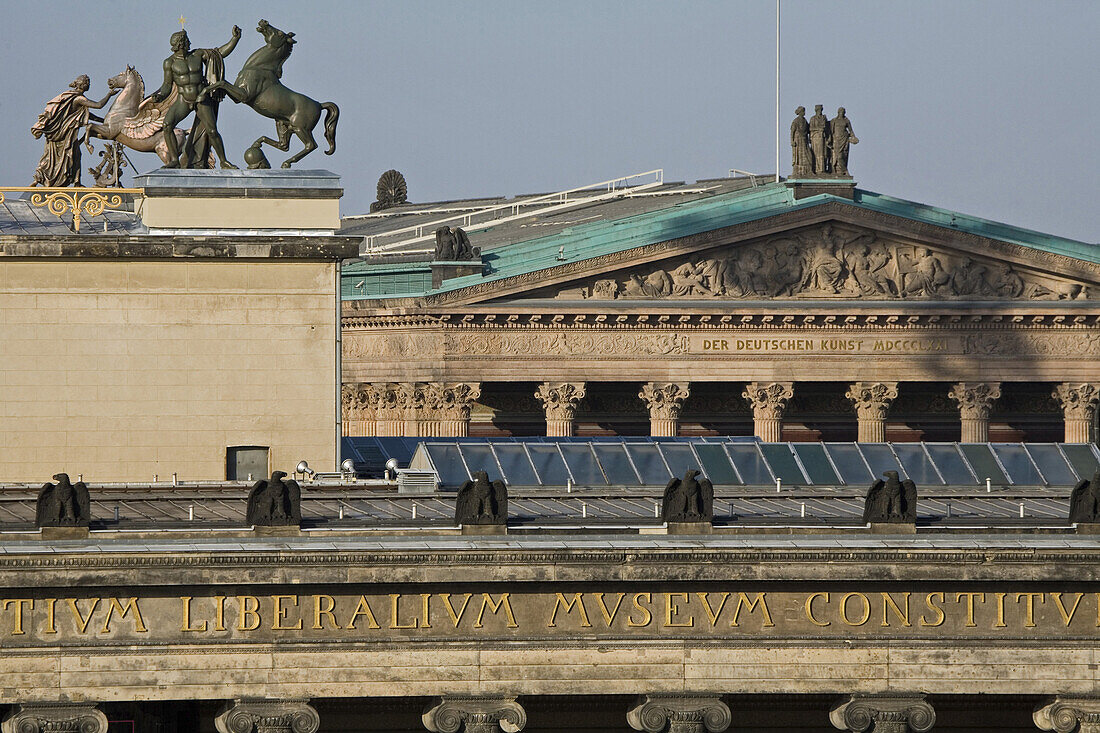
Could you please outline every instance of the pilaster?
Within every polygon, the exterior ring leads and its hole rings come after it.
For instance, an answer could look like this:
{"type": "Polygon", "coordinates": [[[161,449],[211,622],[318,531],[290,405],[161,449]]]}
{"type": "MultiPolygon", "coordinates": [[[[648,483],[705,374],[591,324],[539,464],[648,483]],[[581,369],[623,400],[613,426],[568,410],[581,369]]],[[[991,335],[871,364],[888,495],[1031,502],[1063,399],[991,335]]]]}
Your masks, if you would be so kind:
{"type": "Polygon", "coordinates": [[[373,436],[377,434],[376,410],[377,400],[377,391],[374,385],[367,383],[343,383],[341,393],[341,405],[342,431],[345,436],[373,436]]]}
{"type": "Polygon", "coordinates": [[[468,433],[471,407],[480,395],[480,383],[474,382],[465,382],[442,385],[440,395],[441,399],[438,409],[438,416],[440,426],[438,435],[442,437],[466,437],[468,433]]]}
{"type": "Polygon", "coordinates": [[[870,382],[861,381],[851,384],[845,396],[852,402],[856,409],[858,422],[858,442],[885,443],[885,433],[886,417],[890,407],[898,395],[898,382],[870,382]]]}
{"type": "Polygon", "coordinates": [[[960,382],[953,385],[948,394],[949,398],[958,403],[961,423],[961,443],[980,443],[989,441],[989,418],[993,404],[1001,395],[1001,386],[999,382],[986,383],[960,382]]]}
{"type": "Polygon", "coordinates": [[[535,397],[543,403],[547,425],[547,436],[554,437],[570,437],[574,435],[574,419],[577,405],[586,395],[586,384],[582,382],[574,382],[558,383],[544,382],[535,393],[535,397]]]}
{"type": "Polygon", "coordinates": [[[1064,441],[1068,443],[1088,443],[1097,441],[1096,428],[1097,408],[1100,403],[1100,386],[1093,383],[1062,383],[1056,387],[1052,394],[1063,408],[1065,427],[1064,441]]]}
{"type": "Polygon", "coordinates": [[[315,709],[309,705],[309,699],[295,699],[275,700],[238,698],[226,704],[215,719],[215,727],[219,733],[317,733],[321,719],[315,709]]]}
{"type": "Polygon", "coordinates": [[[690,394],[690,385],[686,383],[665,383],[649,382],[644,385],[637,396],[645,402],[650,414],[651,436],[672,437],[677,436],[679,419],[683,404],[690,394]]]}
{"type": "Polygon", "coordinates": [[[422,435],[421,426],[421,417],[426,405],[426,392],[425,385],[420,383],[400,383],[398,387],[404,417],[402,430],[399,435],[414,437],[422,435]]]}
{"type": "Polygon", "coordinates": [[[374,385],[376,392],[376,436],[400,436],[404,429],[404,409],[403,394],[397,383],[382,383],[374,385]]]}
{"type": "Polygon", "coordinates": [[[754,423],[754,434],[762,440],[768,442],[777,442],[781,440],[782,416],[793,394],[793,382],[752,382],[747,384],[742,396],[750,405],[753,411],[754,423]]]}
{"type": "Polygon", "coordinates": [[[58,731],[75,731],[79,733],[106,733],[108,728],[107,717],[93,704],[39,703],[37,704],[15,704],[4,717],[0,727],[1,733],[52,733],[58,731]]]}
{"type": "Polygon", "coordinates": [[[936,719],[934,710],[922,695],[854,695],[839,702],[830,712],[830,721],[835,728],[856,733],[871,731],[875,733],[921,733],[933,729],[936,719]]]}
{"type": "Polygon", "coordinates": [[[1042,702],[1033,713],[1033,720],[1040,730],[1062,733],[1100,733],[1100,698],[1059,696],[1042,702]]]}
{"type": "Polygon", "coordinates": [[[443,696],[421,716],[425,728],[433,733],[456,733],[461,730],[467,733],[516,733],[524,728],[527,720],[525,709],[513,698],[443,696]]]}
{"type": "Polygon", "coordinates": [[[648,695],[638,699],[634,707],[628,711],[627,718],[628,724],[635,730],[651,733],[703,733],[707,731],[714,733],[724,731],[731,725],[732,717],[729,707],[717,697],[689,695],[648,695]]]}

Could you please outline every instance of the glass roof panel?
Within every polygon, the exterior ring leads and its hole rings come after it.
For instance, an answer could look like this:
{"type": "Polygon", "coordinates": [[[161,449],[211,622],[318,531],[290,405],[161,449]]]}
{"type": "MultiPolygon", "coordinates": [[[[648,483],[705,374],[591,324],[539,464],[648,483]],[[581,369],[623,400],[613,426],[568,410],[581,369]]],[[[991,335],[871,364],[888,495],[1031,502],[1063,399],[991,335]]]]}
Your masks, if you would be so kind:
{"type": "Polygon", "coordinates": [[[977,476],[980,483],[984,483],[987,478],[996,484],[1008,484],[1009,480],[1004,474],[996,462],[988,444],[982,443],[980,444],[960,444],[960,449],[977,476]]]}
{"type": "Polygon", "coordinates": [[[772,470],[784,483],[801,485],[808,483],[806,478],[795,460],[789,444],[785,443],[761,443],[760,448],[772,470]]]}
{"type": "Polygon", "coordinates": [[[607,478],[612,485],[622,485],[626,486],[637,485],[639,481],[638,476],[631,465],[624,446],[619,442],[618,444],[594,444],[593,449],[601,466],[607,478]]]}
{"type": "Polygon", "coordinates": [[[845,483],[849,485],[861,485],[868,484],[872,481],[872,477],[855,443],[824,443],[825,447],[833,461],[836,465],[845,483]]]}
{"type": "Polygon", "coordinates": [[[966,463],[961,456],[958,445],[953,443],[929,443],[925,446],[948,485],[973,485],[979,482],[968,468],[966,463]]]}
{"type": "Polygon", "coordinates": [[[531,443],[527,447],[535,468],[542,480],[543,486],[565,487],[569,479],[568,471],[556,445],[539,443],[531,443]]]}
{"type": "Polygon", "coordinates": [[[1013,484],[1036,485],[1044,485],[1043,479],[1036,470],[1022,444],[991,444],[991,448],[996,454],[1008,473],[1013,484]]]}
{"type": "Polygon", "coordinates": [[[584,486],[607,486],[608,483],[596,460],[591,447],[588,443],[578,444],[568,444],[564,443],[559,446],[572,474],[575,483],[584,486]]]}
{"type": "Polygon", "coordinates": [[[901,460],[905,475],[914,481],[918,486],[925,485],[943,485],[943,481],[936,472],[935,468],[920,443],[910,444],[894,443],[892,446],[897,456],[901,460]]]}
{"type": "Polygon", "coordinates": [[[635,444],[625,445],[645,485],[660,486],[666,485],[671,476],[656,446],[652,444],[635,444]]]}
{"type": "Polygon", "coordinates": [[[887,443],[859,443],[859,448],[871,469],[875,479],[881,478],[886,471],[898,471],[904,479],[909,477],[894,455],[887,443]]]}
{"type": "Polygon", "coordinates": [[[700,462],[693,452],[691,446],[685,443],[661,443],[660,449],[673,475],[681,478],[687,470],[694,469],[701,470],[700,462]]]}
{"type": "Polygon", "coordinates": [[[792,445],[812,483],[816,485],[839,485],[841,481],[829,461],[824,448],[820,443],[803,443],[792,445]]]}
{"type": "Polygon", "coordinates": [[[458,487],[471,478],[464,465],[459,452],[459,445],[452,443],[428,443],[424,446],[439,477],[441,485],[449,487],[458,487]]]}
{"type": "Polygon", "coordinates": [[[720,443],[708,443],[704,444],[697,444],[695,448],[702,464],[700,468],[705,476],[715,485],[741,485],[728,456],[720,443]]]}
{"type": "Polygon", "coordinates": [[[469,470],[472,474],[482,470],[487,473],[490,481],[500,478],[500,471],[491,448],[488,444],[483,443],[479,444],[460,444],[460,448],[469,470]]]}
{"type": "Polygon", "coordinates": [[[500,443],[493,446],[496,455],[504,471],[504,480],[509,485],[537,486],[539,483],[523,445],[514,443],[500,443]]]}
{"type": "Polygon", "coordinates": [[[743,480],[749,485],[765,485],[774,484],[774,477],[769,470],[755,444],[730,444],[725,446],[743,480]]]}
{"type": "Polygon", "coordinates": [[[1042,473],[1048,484],[1055,485],[1073,485],[1077,480],[1071,468],[1055,444],[1024,444],[1026,449],[1042,473]]]}
{"type": "Polygon", "coordinates": [[[1090,479],[1100,466],[1092,447],[1086,444],[1061,444],[1061,448],[1081,479],[1090,479]]]}

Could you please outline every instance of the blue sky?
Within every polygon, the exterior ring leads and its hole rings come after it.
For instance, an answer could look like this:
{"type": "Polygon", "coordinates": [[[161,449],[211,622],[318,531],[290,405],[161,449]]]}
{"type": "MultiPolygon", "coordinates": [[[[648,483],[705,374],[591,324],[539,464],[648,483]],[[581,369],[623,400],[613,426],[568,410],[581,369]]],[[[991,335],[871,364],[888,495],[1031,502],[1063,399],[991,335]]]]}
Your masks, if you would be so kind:
{"type": "MultiPolygon", "coordinates": [[[[28,132],[45,102],[81,72],[92,76],[91,97],[105,94],[107,78],[133,63],[153,89],[181,13],[195,47],[224,44],[234,22],[245,31],[239,47],[226,61],[230,79],[262,41],[254,26],[261,16],[299,39],[282,78],[290,88],[341,105],[337,155],[312,154],[299,167],[332,169],[345,179],[344,214],[366,211],[379,174],[392,167],[406,174],[411,201],[554,191],[661,167],[670,181],[723,176],[730,168],[774,172],[774,1],[768,0],[481,2],[409,1],[118,2],[5,2],[0,63],[4,133],[0,138],[0,185],[28,184],[42,147],[28,132]]],[[[783,138],[797,105],[845,106],[861,141],[851,152],[850,169],[863,188],[1076,239],[1100,243],[1100,217],[1093,202],[1100,177],[1100,70],[1095,47],[1100,35],[1100,4],[1093,0],[1028,2],[1009,0],[833,1],[783,0],[781,124],[783,138]]],[[[273,124],[245,107],[224,103],[220,119],[231,160],[240,165],[243,151],[257,136],[273,134],[273,124]]],[[[139,169],[160,164],[152,154],[134,154],[139,169]]],[[[790,154],[784,138],[781,173],[789,174],[790,154]]]]}

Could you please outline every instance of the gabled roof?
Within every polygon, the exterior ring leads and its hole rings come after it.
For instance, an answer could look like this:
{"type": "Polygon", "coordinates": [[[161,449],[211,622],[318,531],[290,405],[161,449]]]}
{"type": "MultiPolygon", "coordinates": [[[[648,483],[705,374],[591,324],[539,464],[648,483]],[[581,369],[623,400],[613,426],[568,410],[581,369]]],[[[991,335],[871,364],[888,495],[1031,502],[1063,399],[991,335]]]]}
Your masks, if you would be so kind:
{"type": "Polygon", "coordinates": [[[652,197],[642,211],[622,206],[621,200],[599,203],[581,211],[571,210],[551,219],[573,219],[576,223],[547,222],[550,234],[536,222],[522,222],[491,234],[472,227],[466,231],[474,245],[483,247],[484,273],[445,280],[439,288],[430,288],[429,256],[394,258],[364,258],[346,265],[344,299],[353,299],[428,295],[544,270],[649,245],[826,206],[835,211],[849,209],[854,217],[862,212],[1002,242],[1100,265],[1100,245],[1063,238],[855,188],[852,200],[829,192],[798,199],[788,182],[733,189],[717,187],[708,195],[652,197]],[[404,277],[398,282],[393,281],[392,275],[399,271],[404,277]],[[499,241],[502,234],[510,236],[506,244],[499,241]],[[348,282],[353,277],[359,288],[348,282]]]}

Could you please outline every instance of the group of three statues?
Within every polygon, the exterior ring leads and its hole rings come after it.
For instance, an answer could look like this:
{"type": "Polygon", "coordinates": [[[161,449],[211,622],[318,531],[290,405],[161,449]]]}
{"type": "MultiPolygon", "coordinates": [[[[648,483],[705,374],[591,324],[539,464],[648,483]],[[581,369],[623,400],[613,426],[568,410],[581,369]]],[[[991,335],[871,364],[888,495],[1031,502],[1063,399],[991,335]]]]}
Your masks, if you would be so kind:
{"type": "Polygon", "coordinates": [[[89,138],[109,139],[139,152],[156,152],[167,168],[210,168],[217,160],[223,168],[236,168],[227,158],[217,124],[219,103],[227,96],[276,121],[277,138],[259,137],[243,155],[250,168],[269,167],[260,145],[267,144],[287,152],[292,134],[298,137],[305,147],[282,164],[286,169],[318,147],[312,132],[325,111],[324,136],[329,145],[326,155],[335,152],[338,108],[333,102],[321,103],[285,87],[280,81],[283,65],[295,44],[294,33],[285,33],[261,19],[256,29],[264,38],[265,44],[248,58],[233,85],[225,80],[224,61],[241,39],[241,29],[234,25],[230,40],[220,48],[192,49],[185,29],[171,35],[171,55],[163,62],[164,78],[161,87],[146,98],[142,76],[131,66],[108,81],[109,93],[98,102],[84,96],[90,87],[89,77],[83,74],[70,84],[70,88],[50,101],[31,130],[35,138],[46,138],[45,152],[34,174],[34,186],[80,186],[80,144],[90,145],[89,138]],[[194,111],[194,120],[189,132],[174,127],[194,111]],[[103,108],[116,93],[118,98],[101,119],[90,111],[103,108]]]}
{"type": "Polygon", "coordinates": [[[823,105],[815,105],[815,115],[807,121],[804,106],[796,108],[796,117],[791,126],[792,166],[792,178],[849,177],[848,167],[849,147],[859,142],[843,107],[839,108],[836,117],[830,121],[823,113],[823,105]]]}

